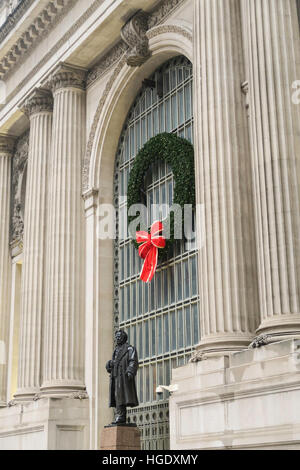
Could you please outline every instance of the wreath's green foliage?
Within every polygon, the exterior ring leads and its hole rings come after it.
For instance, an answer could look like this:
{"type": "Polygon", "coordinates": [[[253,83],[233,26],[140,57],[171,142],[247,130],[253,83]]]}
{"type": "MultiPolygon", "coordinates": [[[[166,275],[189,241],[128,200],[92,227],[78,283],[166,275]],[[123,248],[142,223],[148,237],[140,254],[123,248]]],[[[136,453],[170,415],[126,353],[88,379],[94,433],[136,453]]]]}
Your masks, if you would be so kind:
{"type": "MultiPolygon", "coordinates": [[[[194,152],[192,144],[188,141],[173,134],[167,133],[162,133],[149,140],[140,151],[136,157],[130,175],[128,187],[127,199],[129,208],[133,205],[143,203],[142,198],[142,194],[145,189],[145,176],[151,165],[156,162],[160,161],[166,161],[172,169],[175,181],[174,196],[173,204],[179,204],[183,210],[185,205],[191,205],[195,208],[195,182],[194,159],[194,152]]],[[[159,250],[160,257],[164,257],[169,251],[174,242],[174,214],[170,213],[170,219],[171,235],[164,250],[159,250]]],[[[137,217],[135,216],[128,216],[128,226],[137,217]]],[[[137,243],[133,240],[136,247],[137,243]]]]}

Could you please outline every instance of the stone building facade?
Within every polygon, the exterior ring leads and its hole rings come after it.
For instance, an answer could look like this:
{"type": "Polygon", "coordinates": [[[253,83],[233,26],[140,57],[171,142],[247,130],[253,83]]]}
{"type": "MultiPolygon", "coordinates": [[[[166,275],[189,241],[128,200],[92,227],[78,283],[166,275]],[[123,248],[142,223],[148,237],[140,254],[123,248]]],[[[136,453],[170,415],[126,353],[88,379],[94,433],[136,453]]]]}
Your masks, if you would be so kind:
{"type": "MultiPolygon", "coordinates": [[[[22,0],[11,2],[1,0],[0,9],[0,449],[99,449],[102,428],[113,419],[107,405],[108,383],[104,365],[112,353],[114,328],[124,327],[140,352],[138,383],[140,406],[130,412],[129,418],[141,428],[143,449],[300,448],[300,208],[300,75],[299,0],[22,0]],[[146,141],[160,132],[172,132],[193,142],[195,153],[196,201],[202,209],[195,220],[201,244],[177,246],[172,256],[159,266],[156,280],[146,287],[137,280],[141,263],[129,240],[98,237],[102,207],[115,206],[118,232],[122,224],[128,178],[135,156],[146,141]],[[156,395],[156,386],[173,383],[175,392],[156,395]]],[[[169,167],[152,168],[147,194],[161,203],[171,202],[175,185],[169,167]]]]}

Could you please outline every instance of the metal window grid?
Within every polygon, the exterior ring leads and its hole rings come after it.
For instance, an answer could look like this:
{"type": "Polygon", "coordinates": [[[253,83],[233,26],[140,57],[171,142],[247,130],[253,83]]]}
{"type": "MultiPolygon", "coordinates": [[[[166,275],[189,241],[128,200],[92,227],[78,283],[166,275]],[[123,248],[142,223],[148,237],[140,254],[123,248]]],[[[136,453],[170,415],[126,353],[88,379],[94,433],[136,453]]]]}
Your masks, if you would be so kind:
{"type": "MultiPolygon", "coordinates": [[[[129,411],[130,420],[137,423],[141,430],[143,449],[167,449],[169,445],[168,400],[168,392],[158,396],[155,391],[157,386],[171,383],[171,369],[183,365],[189,360],[194,345],[199,342],[199,301],[197,283],[197,252],[193,246],[180,241],[175,243],[173,256],[159,265],[155,278],[149,286],[139,280],[142,262],[128,235],[126,225],[127,216],[126,193],[130,171],[136,154],[150,138],[162,132],[172,132],[193,142],[192,65],[185,57],[180,56],[170,60],[154,73],[151,79],[156,81],[163,77],[163,97],[159,98],[155,89],[142,88],[128,115],[120,141],[116,159],[115,178],[115,203],[118,215],[117,220],[118,237],[115,246],[115,300],[114,327],[125,329],[129,336],[129,341],[137,347],[139,354],[139,368],[137,383],[140,406],[129,411]]],[[[147,208],[152,202],[162,204],[172,204],[174,183],[171,170],[164,162],[151,168],[146,178],[147,208]]],[[[148,222],[154,222],[148,209],[148,222]]]]}

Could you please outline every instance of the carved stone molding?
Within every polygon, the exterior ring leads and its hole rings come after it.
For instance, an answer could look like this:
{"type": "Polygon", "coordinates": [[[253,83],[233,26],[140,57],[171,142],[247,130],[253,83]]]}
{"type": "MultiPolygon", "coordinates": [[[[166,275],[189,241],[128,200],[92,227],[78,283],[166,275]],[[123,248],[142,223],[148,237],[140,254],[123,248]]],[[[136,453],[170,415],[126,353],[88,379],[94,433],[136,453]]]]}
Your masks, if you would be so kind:
{"type": "Polygon", "coordinates": [[[0,29],[0,44],[14,28],[18,22],[26,12],[31,5],[32,4],[33,4],[35,0],[23,0],[21,1],[20,1],[18,6],[10,13],[3,24],[0,29]]]}
{"type": "MultiPolygon", "coordinates": [[[[51,30],[55,27],[65,14],[78,0],[52,0],[46,5],[44,10],[39,15],[11,48],[4,58],[0,61],[0,79],[7,79],[16,68],[23,63],[28,55],[40,41],[42,36],[43,37],[47,36],[51,30]]],[[[1,35],[1,29],[0,31],[0,37],[1,35]]]]}
{"type": "MultiPolygon", "coordinates": [[[[164,32],[177,32],[185,36],[192,41],[192,34],[178,26],[169,25],[159,26],[149,32],[149,28],[152,28],[162,21],[173,11],[175,7],[179,6],[184,0],[178,0],[176,1],[164,1],[163,4],[156,8],[148,18],[147,20],[148,26],[147,38],[150,39],[164,32]]],[[[130,47],[124,38],[116,44],[93,68],[89,73],[87,80],[87,86],[91,85],[109,70],[117,61],[121,59],[125,52],[128,52],[129,47],[130,47]]]]}
{"type": "Polygon", "coordinates": [[[10,408],[16,406],[19,404],[16,400],[12,400],[7,404],[8,408],[10,408]]]}
{"type": "Polygon", "coordinates": [[[47,90],[41,89],[35,89],[30,96],[25,102],[23,106],[21,106],[22,111],[29,117],[35,114],[45,112],[53,112],[53,97],[51,93],[47,90]]]}
{"type": "Polygon", "coordinates": [[[263,346],[265,346],[269,344],[271,337],[268,335],[263,334],[255,338],[253,342],[250,344],[249,349],[254,349],[259,348],[263,346]]]}
{"type": "Polygon", "coordinates": [[[15,146],[15,138],[12,137],[7,135],[1,134],[0,135],[0,154],[13,155],[14,150],[15,146]]]}
{"type": "Polygon", "coordinates": [[[75,67],[64,63],[60,63],[56,68],[47,81],[45,86],[47,89],[51,89],[53,93],[62,88],[78,88],[84,90],[86,87],[87,70],[79,67],[75,67]]]}
{"type": "Polygon", "coordinates": [[[148,25],[149,29],[157,25],[162,21],[167,19],[166,18],[173,12],[173,10],[186,0],[163,0],[159,5],[152,13],[149,18],[148,25]]]}
{"type": "Polygon", "coordinates": [[[191,33],[187,30],[179,26],[175,25],[162,25],[151,29],[151,30],[147,32],[147,36],[149,40],[161,34],[166,33],[176,33],[181,35],[187,38],[191,42],[193,38],[191,33]]]}
{"type": "Polygon", "coordinates": [[[11,238],[10,242],[12,247],[19,246],[22,250],[23,244],[24,220],[25,201],[26,181],[26,167],[28,158],[29,144],[29,130],[16,142],[16,148],[13,160],[12,194],[11,228],[11,238]]]}
{"type": "Polygon", "coordinates": [[[88,74],[87,81],[87,86],[89,86],[97,80],[109,70],[113,65],[117,63],[121,58],[128,50],[128,45],[121,40],[118,44],[111,49],[101,60],[88,74]]]}
{"type": "MultiPolygon", "coordinates": [[[[110,78],[107,83],[103,94],[98,105],[93,121],[93,122],[89,136],[86,152],[83,165],[82,180],[82,189],[84,193],[88,188],[89,181],[90,161],[94,140],[99,119],[103,108],[109,93],[116,79],[121,71],[127,60],[126,51],[117,64],[110,78]]],[[[164,25],[156,27],[156,28],[146,33],[149,39],[163,33],[168,32],[175,32],[182,35],[192,41],[192,34],[185,29],[175,25],[164,25]]],[[[100,64],[97,66],[100,67],[100,64]]]]}
{"type": "Polygon", "coordinates": [[[189,363],[194,363],[201,362],[207,359],[207,356],[201,351],[194,351],[189,361],[189,363]]]}
{"type": "Polygon", "coordinates": [[[142,11],[138,11],[125,25],[121,31],[121,36],[125,43],[129,46],[129,50],[127,56],[127,63],[129,66],[136,67],[142,65],[151,55],[149,48],[149,44],[148,39],[146,35],[148,28],[148,15],[142,11]]]}
{"type": "Polygon", "coordinates": [[[87,392],[83,391],[73,392],[69,397],[70,399],[81,400],[79,401],[89,399],[87,392]]]}
{"type": "Polygon", "coordinates": [[[96,111],[93,121],[92,127],[90,133],[83,165],[82,178],[82,187],[83,193],[88,190],[90,164],[90,162],[93,144],[96,131],[99,119],[109,93],[116,79],[121,71],[123,67],[126,63],[126,58],[125,56],[119,61],[106,85],[104,92],[101,98],[96,111]]]}

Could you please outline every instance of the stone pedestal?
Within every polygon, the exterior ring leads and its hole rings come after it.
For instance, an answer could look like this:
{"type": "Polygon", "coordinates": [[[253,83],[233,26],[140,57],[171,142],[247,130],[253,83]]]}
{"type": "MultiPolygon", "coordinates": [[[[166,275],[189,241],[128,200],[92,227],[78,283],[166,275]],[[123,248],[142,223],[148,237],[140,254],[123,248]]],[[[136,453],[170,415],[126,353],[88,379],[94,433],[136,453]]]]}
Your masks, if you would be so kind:
{"type": "Polygon", "coordinates": [[[106,426],[102,432],[101,439],[101,443],[100,450],[141,450],[140,431],[136,426],[125,425],[127,426],[112,426],[106,426]]]}
{"type": "Polygon", "coordinates": [[[46,398],[35,401],[25,402],[13,402],[11,406],[6,408],[0,409],[0,451],[15,450],[29,451],[40,450],[62,450],[60,451],[89,450],[89,399],[78,398],[68,398],[58,399],[46,398]]]}
{"type": "Polygon", "coordinates": [[[173,370],[172,384],[178,386],[178,390],[170,396],[170,444],[172,450],[187,450],[191,449],[206,450],[226,449],[281,450],[300,450],[300,355],[300,340],[288,340],[257,348],[229,354],[222,357],[212,357],[197,363],[192,363],[173,370]]]}

